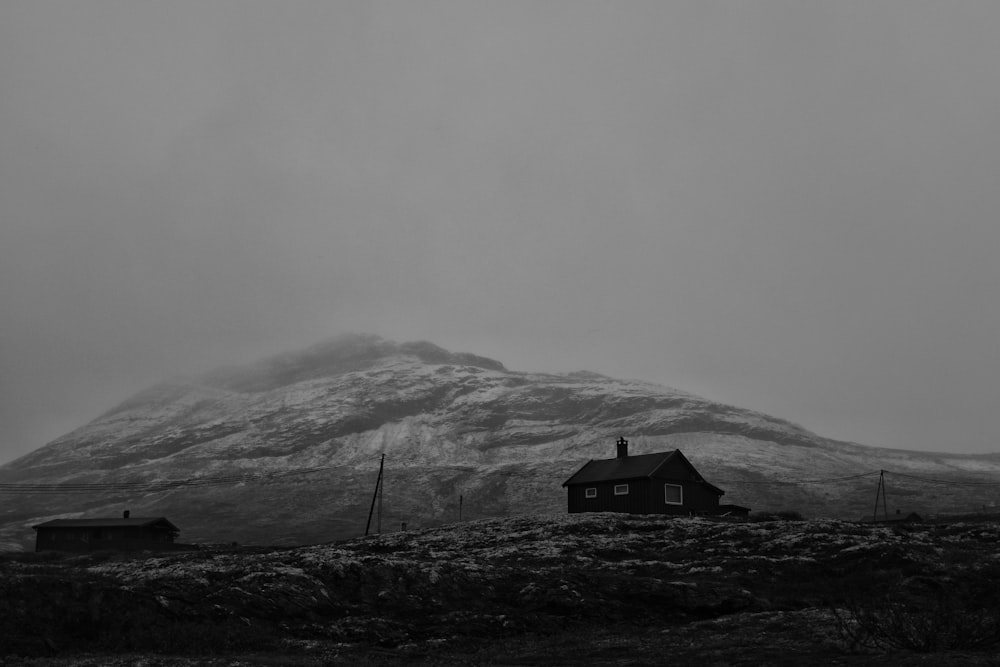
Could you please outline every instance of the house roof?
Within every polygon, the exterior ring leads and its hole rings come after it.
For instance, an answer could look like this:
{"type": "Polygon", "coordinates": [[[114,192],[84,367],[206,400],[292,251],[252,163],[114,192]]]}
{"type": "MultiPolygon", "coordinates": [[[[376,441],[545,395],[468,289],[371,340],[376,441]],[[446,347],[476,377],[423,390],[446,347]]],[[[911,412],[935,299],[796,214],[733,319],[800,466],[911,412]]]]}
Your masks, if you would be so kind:
{"type": "Polygon", "coordinates": [[[751,508],[734,504],[721,504],[717,507],[720,512],[747,513],[751,512],[751,508]]]}
{"type": "Polygon", "coordinates": [[[179,532],[177,527],[164,517],[136,517],[134,518],[100,518],[78,519],[56,519],[33,526],[33,529],[44,528],[102,528],[125,527],[148,527],[153,526],[166,528],[179,532]]]}
{"type": "Polygon", "coordinates": [[[724,494],[722,490],[704,480],[694,467],[678,449],[673,451],[596,460],[590,460],[565,482],[562,486],[590,483],[654,477],[677,478],[674,476],[665,474],[664,468],[671,464],[678,462],[689,470],[691,480],[703,483],[720,496],[724,494]]]}

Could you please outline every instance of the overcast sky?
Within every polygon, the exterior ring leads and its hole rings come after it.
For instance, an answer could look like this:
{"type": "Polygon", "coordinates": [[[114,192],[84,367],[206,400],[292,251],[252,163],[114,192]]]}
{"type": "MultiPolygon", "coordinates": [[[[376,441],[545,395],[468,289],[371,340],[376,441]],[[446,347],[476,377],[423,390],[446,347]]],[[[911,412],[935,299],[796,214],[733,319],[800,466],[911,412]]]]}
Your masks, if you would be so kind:
{"type": "Polygon", "coordinates": [[[4,0],[0,16],[0,463],[19,456],[89,421],[131,394],[161,380],[305,346],[344,332],[371,332],[398,341],[420,339],[498,359],[514,370],[593,371],[658,382],[794,421],[824,436],[889,447],[960,452],[1000,451],[997,387],[1000,377],[1000,4],[994,2],[612,1],[182,2],[4,0]]]}

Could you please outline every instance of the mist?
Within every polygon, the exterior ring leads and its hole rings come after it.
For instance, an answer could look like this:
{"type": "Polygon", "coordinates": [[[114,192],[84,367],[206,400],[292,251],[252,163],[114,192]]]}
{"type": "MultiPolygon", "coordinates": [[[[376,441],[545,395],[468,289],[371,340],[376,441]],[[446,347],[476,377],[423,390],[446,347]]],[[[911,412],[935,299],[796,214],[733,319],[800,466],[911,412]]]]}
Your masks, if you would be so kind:
{"type": "Polygon", "coordinates": [[[1000,309],[996,308],[1000,151],[999,7],[990,2],[583,2],[126,2],[95,0],[87,3],[10,1],[0,10],[0,463],[42,446],[155,382],[305,346],[345,332],[372,332],[397,341],[425,339],[447,348],[489,356],[518,371],[592,371],[657,382],[800,423],[823,436],[887,447],[969,453],[998,451],[995,380],[1000,374],[1000,309]]]}

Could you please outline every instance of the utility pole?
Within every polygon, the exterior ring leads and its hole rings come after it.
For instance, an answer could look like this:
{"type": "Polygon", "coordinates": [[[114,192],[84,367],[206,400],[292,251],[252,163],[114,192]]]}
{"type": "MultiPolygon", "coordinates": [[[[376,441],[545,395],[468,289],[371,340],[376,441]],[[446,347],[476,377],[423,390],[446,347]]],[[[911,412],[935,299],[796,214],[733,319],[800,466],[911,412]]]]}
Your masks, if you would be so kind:
{"type": "Polygon", "coordinates": [[[382,454],[380,462],[380,466],[375,489],[373,496],[365,532],[366,537],[369,533],[372,517],[375,507],[376,500],[379,500],[379,523],[378,525],[380,533],[381,513],[381,492],[385,455],[382,454]]]}
{"type": "Polygon", "coordinates": [[[877,520],[877,514],[879,498],[881,496],[883,507],[884,519],[888,519],[886,496],[886,488],[884,478],[885,470],[880,470],[880,476],[876,495],[875,504],[873,515],[873,521],[877,520]]]}
{"type": "Polygon", "coordinates": [[[382,511],[383,503],[384,476],[383,472],[384,458],[384,453],[380,463],[380,470],[378,488],[378,504],[377,527],[377,533],[381,534],[382,511]]]}

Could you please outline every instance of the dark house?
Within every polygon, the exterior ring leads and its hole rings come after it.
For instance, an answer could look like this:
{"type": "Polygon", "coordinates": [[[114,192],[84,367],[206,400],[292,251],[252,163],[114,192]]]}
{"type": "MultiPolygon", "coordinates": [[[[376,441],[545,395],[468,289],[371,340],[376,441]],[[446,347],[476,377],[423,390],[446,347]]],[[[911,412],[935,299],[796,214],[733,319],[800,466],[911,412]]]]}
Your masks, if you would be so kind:
{"type": "Polygon", "coordinates": [[[84,552],[102,550],[136,551],[143,550],[172,550],[185,547],[173,542],[180,530],[164,517],[131,518],[127,510],[122,518],[56,519],[32,527],[36,532],[36,551],[67,551],[84,552]]]}
{"type": "Polygon", "coordinates": [[[621,437],[617,442],[617,456],[611,459],[591,460],[562,485],[568,489],[568,509],[569,513],[588,512],[618,512],[640,514],[705,515],[725,515],[746,517],[750,509],[735,505],[720,505],[719,500],[724,491],[706,481],[679,450],[634,456],[628,456],[628,441],[621,437]]]}

